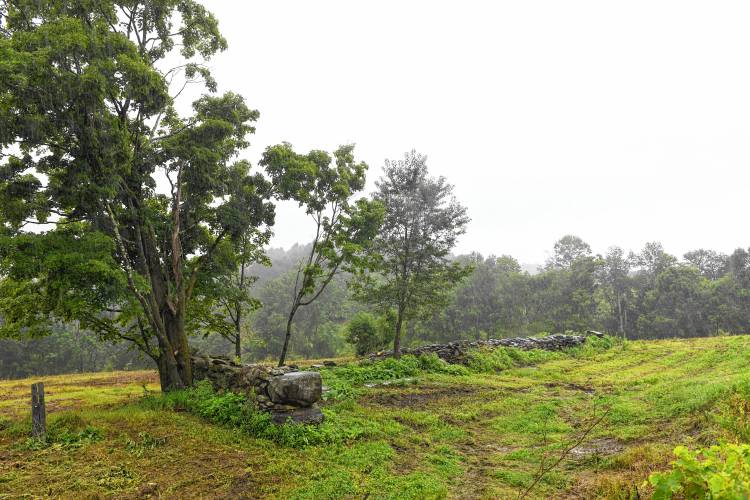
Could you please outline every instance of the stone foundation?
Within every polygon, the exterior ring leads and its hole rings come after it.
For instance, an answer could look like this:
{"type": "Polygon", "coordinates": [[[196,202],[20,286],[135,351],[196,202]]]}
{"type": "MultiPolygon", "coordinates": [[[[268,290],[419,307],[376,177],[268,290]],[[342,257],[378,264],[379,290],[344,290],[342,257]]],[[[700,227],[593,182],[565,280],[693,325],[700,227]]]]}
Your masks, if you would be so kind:
{"type": "Polygon", "coordinates": [[[259,365],[244,365],[238,364],[224,357],[211,357],[203,355],[196,355],[192,357],[194,381],[209,380],[215,390],[226,390],[247,395],[253,399],[258,410],[270,412],[275,423],[284,423],[290,419],[295,423],[321,423],[324,416],[316,404],[321,399],[322,389],[322,380],[319,372],[309,371],[299,371],[291,367],[271,368],[259,365]]]}

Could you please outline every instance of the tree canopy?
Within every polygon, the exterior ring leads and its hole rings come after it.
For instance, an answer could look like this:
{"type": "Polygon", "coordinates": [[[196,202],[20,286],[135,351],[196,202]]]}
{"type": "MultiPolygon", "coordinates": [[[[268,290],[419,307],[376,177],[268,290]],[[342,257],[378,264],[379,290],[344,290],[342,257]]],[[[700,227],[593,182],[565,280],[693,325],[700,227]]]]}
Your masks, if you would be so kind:
{"type": "Polygon", "coordinates": [[[237,93],[214,94],[217,85],[203,62],[227,46],[214,17],[194,0],[113,1],[97,0],[84,3],[58,0],[3,2],[0,40],[0,270],[3,275],[0,306],[6,333],[38,334],[48,329],[52,319],[73,320],[105,337],[130,340],[157,362],[163,389],[182,387],[192,383],[186,321],[197,283],[213,271],[212,260],[224,241],[237,239],[249,229],[272,225],[271,184],[245,161],[236,161],[258,116],[237,93]],[[209,92],[194,101],[190,116],[179,116],[175,101],[187,84],[198,82],[209,92]],[[182,59],[168,69],[162,67],[175,59],[182,59]]]}

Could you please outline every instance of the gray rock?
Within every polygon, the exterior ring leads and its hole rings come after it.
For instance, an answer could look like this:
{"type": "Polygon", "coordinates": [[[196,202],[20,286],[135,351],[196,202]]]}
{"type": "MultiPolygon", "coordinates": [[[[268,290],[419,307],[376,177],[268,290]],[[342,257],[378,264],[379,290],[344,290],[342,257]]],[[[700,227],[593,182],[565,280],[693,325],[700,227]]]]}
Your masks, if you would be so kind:
{"type": "Polygon", "coordinates": [[[267,390],[269,396],[274,403],[283,404],[290,404],[305,407],[309,407],[319,400],[322,394],[322,380],[321,376],[318,372],[308,371],[306,372],[293,372],[271,378],[267,390]]]}
{"type": "Polygon", "coordinates": [[[291,423],[298,424],[318,424],[322,422],[324,417],[321,411],[318,407],[307,407],[289,411],[272,411],[271,414],[272,421],[277,424],[291,423]]]}

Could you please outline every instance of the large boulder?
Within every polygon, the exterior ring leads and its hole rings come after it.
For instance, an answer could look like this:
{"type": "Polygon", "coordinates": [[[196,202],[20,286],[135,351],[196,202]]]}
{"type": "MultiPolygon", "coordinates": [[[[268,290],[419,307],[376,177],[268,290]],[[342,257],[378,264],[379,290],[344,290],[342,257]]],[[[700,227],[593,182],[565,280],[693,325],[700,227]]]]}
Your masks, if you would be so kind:
{"type": "Polygon", "coordinates": [[[294,405],[304,407],[310,407],[321,398],[322,392],[322,379],[320,373],[312,371],[304,372],[292,372],[270,378],[267,390],[269,396],[273,402],[279,404],[294,405]]]}

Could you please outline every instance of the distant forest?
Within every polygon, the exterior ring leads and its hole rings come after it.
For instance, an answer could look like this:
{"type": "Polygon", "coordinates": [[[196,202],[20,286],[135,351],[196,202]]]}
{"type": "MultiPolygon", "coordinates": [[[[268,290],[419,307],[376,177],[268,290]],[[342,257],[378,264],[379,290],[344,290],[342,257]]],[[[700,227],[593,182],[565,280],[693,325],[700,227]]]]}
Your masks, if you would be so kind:
{"type": "MultiPolygon", "coordinates": [[[[589,245],[577,237],[568,235],[556,242],[552,256],[536,273],[526,272],[514,257],[474,254],[455,256],[456,261],[472,264],[473,270],[452,293],[450,304],[436,313],[407,324],[404,345],[495,337],[524,336],[550,332],[600,330],[632,339],[706,336],[750,331],[750,252],[741,248],[729,255],[702,248],[685,254],[681,259],[666,253],[660,243],[650,243],[636,253],[612,246],[604,255],[594,255],[589,245]]],[[[126,343],[100,342],[93,333],[81,330],[74,324],[61,324],[51,336],[23,341],[0,339],[0,378],[82,371],[151,368],[154,364],[126,343]]],[[[281,349],[298,262],[310,249],[303,244],[287,249],[268,249],[271,266],[253,265],[245,273],[256,278],[252,290],[262,306],[247,317],[243,325],[243,361],[248,362],[276,357],[281,349]]],[[[292,359],[329,357],[354,353],[356,347],[349,343],[351,322],[362,315],[383,316],[383,311],[372,311],[352,297],[347,286],[347,274],[336,277],[317,301],[296,314],[290,351],[292,359]]],[[[190,341],[195,349],[213,354],[234,355],[233,345],[222,337],[205,331],[194,331],[190,341]]]]}

